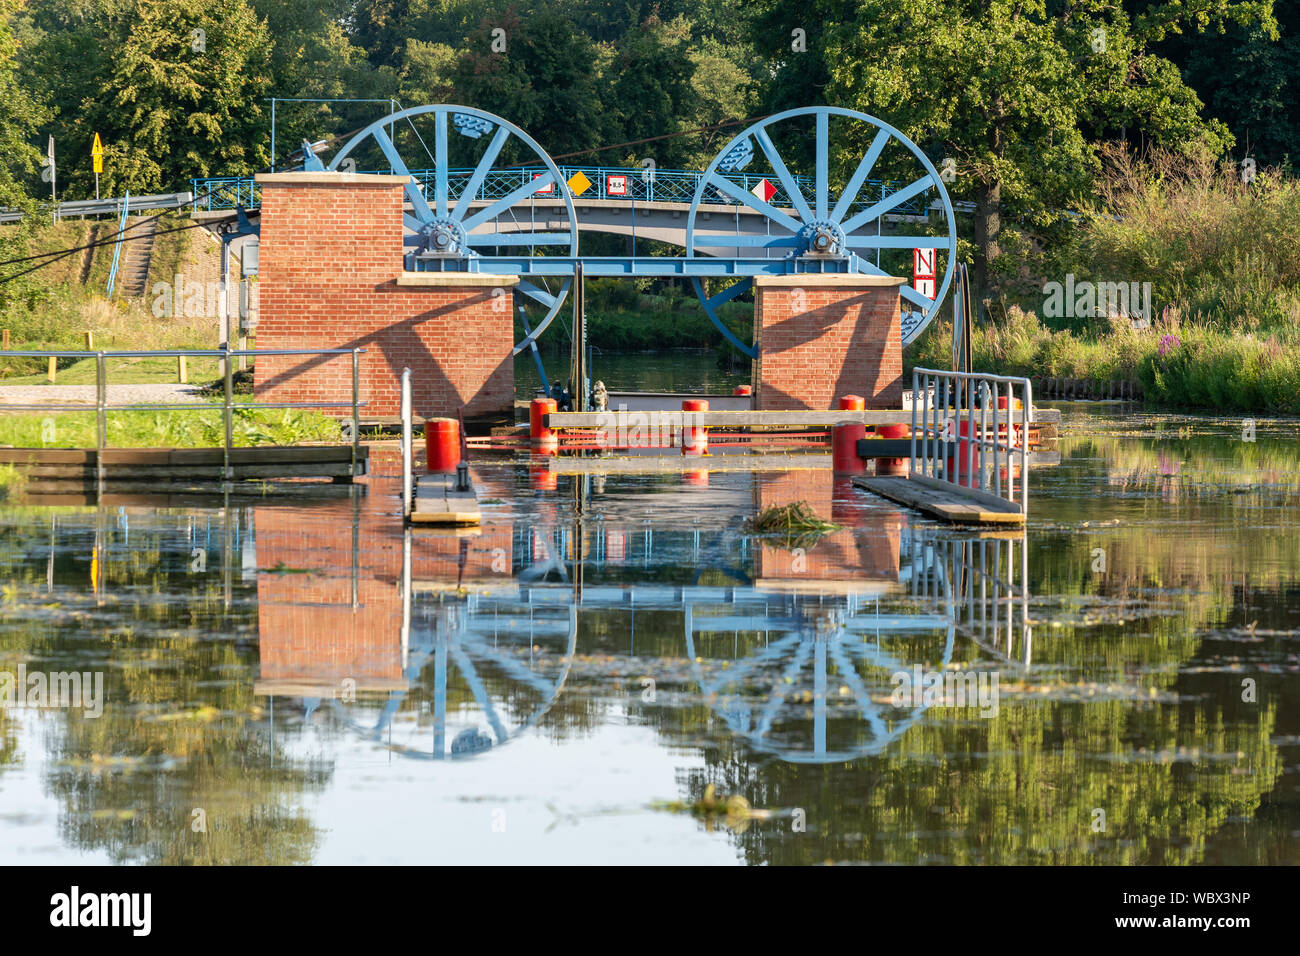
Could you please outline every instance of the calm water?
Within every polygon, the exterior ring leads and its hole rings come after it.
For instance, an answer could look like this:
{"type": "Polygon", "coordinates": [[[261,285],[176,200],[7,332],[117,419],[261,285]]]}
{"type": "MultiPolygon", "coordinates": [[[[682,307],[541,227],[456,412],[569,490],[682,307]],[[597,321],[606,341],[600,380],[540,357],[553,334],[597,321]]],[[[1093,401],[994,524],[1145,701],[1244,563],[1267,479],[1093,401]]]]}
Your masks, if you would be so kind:
{"type": "Polygon", "coordinates": [[[0,511],[0,672],[102,674],[102,706],[0,710],[0,862],[133,862],[1198,863],[1300,863],[1300,442],[1296,423],[1258,422],[1256,442],[1242,442],[1241,421],[1092,412],[1068,411],[1061,467],[1034,470],[1028,534],[980,537],[909,515],[812,470],[602,478],[491,464],[476,469],[486,517],[480,535],[403,534],[391,463],[357,499],[185,509],[30,507],[0,511]],[[780,540],[745,533],[755,510],[802,499],[841,528],[816,540],[780,540]],[[893,698],[897,674],[958,673],[998,693],[982,702],[893,698]]]}

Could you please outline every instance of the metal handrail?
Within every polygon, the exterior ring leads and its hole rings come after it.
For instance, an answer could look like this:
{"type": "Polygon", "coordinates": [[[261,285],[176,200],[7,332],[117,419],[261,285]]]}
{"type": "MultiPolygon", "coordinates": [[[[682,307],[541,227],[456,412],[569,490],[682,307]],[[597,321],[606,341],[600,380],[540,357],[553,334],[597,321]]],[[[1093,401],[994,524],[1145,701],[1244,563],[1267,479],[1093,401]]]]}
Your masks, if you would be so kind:
{"type": "MultiPolygon", "coordinates": [[[[356,476],[359,456],[360,434],[359,410],[367,403],[360,400],[359,359],[367,350],[359,348],[345,349],[282,349],[244,350],[218,349],[65,351],[61,350],[6,350],[3,355],[15,357],[96,359],[95,395],[97,484],[102,495],[105,470],[104,453],[106,449],[107,412],[159,410],[178,411],[200,410],[212,407],[193,404],[145,403],[110,404],[107,400],[108,374],[106,362],[110,358],[133,357],[159,358],[204,357],[218,358],[222,361],[223,389],[222,409],[224,430],[222,480],[232,479],[231,453],[233,446],[233,417],[235,409],[286,409],[351,408],[351,475],[356,476]],[[350,401],[320,402],[234,402],[232,357],[260,355],[351,355],[352,392],[350,401]]],[[[10,404],[0,400],[0,407],[7,410],[76,412],[91,410],[64,403],[36,403],[10,404]]]]}
{"type": "Polygon", "coordinates": [[[1017,505],[1024,516],[1028,510],[1028,462],[1029,426],[1032,419],[1032,386],[1028,378],[984,373],[968,373],[916,367],[913,372],[910,476],[963,488],[967,494],[986,495],[1017,505]],[[1017,487],[1013,456],[1018,457],[1021,481],[1017,487]],[[1017,399],[1020,403],[1018,427],[1015,423],[1017,399]],[[1006,409],[999,409],[999,399],[1005,399],[1006,409]],[[950,450],[956,453],[957,461],[950,459],[950,450]],[[1007,476],[1004,493],[1002,477],[1007,476]]]}

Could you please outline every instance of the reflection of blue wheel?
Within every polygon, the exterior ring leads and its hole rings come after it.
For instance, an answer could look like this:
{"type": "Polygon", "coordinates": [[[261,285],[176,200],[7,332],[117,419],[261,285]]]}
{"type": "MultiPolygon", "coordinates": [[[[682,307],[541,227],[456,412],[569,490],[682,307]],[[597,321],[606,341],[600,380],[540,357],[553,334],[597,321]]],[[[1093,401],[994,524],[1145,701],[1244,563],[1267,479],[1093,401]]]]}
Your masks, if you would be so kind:
{"type": "MultiPolygon", "coordinates": [[[[849,271],[872,275],[888,275],[879,265],[879,251],[887,249],[932,249],[946,254],[946,269],[933,299],[904,284],[899,293],[910,306],[902,317],[902,345],[912,342],[936,315],[951,282],[956,262],[956,224],[952,206],[939,174],[928,157],[904,133],[868,114],[836,107],[810,107],[780,113],[752,125],[727,143],[706,169],[697,186],[687,222],[686,255],[693,258],[699,250],[753,249],[750,254],[801,258],[812,272],[820,271],[818,260],[847,259],[849,271]],[[700,203],[720,201],[738,202],[763,216],[767,225],[764,235],[696,231],[700,203]],[[815,139],[815,169],[811,171],[814,196],[810,200],[773,143],[772,131],[804,136],[810,119],[815,139]],[[841,189],[833,186],[830,167],[831,117],[838,117],[837,129],[855,142],[866,138],[852,126],[865,125],[875,129],[870,145],[841,189]],[[920,176],[900,187],[868,178],[886,150],[921,167],[920,176]],[[945,219],[946,235],[885,235],[884,222],[904,216],[920,220],[936,207],[945,219]],[[770,167],[771,182],[763,175],[741,173],[756,155],[755,142],[770,167]],[[876,263],[865,258],[874,252],[876,263]]],[[[752,279],[746,278],[709,297],[700,278],[691,280],[711,320],[730,343],[752,357],[755,352],[724,327],[716,313],[717,307],[752,289],[752,279]]]]}
{"type": "MultiPolygon", "coordinates": [[[[469,259],[504,246],[521,246],[576,257],[578,253],[578,229],[571,195],[557,166],[536,141],[514,125],[496,115],[469,107],[438,104],[401,110],[372,123],[352,137],[335,156],[328,169],[337,170],[354,151],[373,141],[396,174],[409,177],[405,196],[413,212],[403,214],[409,234],[405,241],[415,254],[454,259],[469,259]],[[410,129],[427,154],[429,146],[411,120],[431,114],[434,121],[433,180],[414,177],[394,141],[395,131],[410,129]],[[503,192],[500,185],[517,166],[503,167],[489,180],[489,176],[511,136],[545,165],[547,171],[535,177],[520,170],[518,186],[503,192]],[[492,133],[471,169],[451,169],[448,133],[451,128],[466,139],[479,140],[492,133]],[[538,194],[562,196],[568,227],[554,230],[550,214],[538,225],[525,206],[538,194]],[[482,209],[472,210],[474,201],[486,202],[482,209]]],[[[555,291],[521,280],[516,290],[545,308],[545,315],[513,349],[516,355],[543,333],[560,309],[572,283],[566,277],[555,291]]]]}
{"type": "Polygon", "coordinates": [[[577,607],[563,608],[563,619],[548,620],[544,633],[535,634],[522,627],[507,627],[504,634],[493,633],[499,622],[487,614],[477,615],[465,604],[452,607],[444,626],[413,645],[406,678],[412,682],[432,663],[432,697],[426,727],[420,725],[426,718],[394,727],[394,721],[410,692],[393,692],[372,725],[367,726],[349,716],[343,704],[332,702],[346,724],[358,735],[406,758],[430,760],[470,758],[497,749],[536,725],[555,703],[566,681],[576,652],[577,607]],[[448,707],[448,684],[453,671],[469,691],[472,702],[464,701],[453,710],[448,707]],[[534,668],[531,661],[534,640],[551,645],[550,669],[534,668]],[[518,716],[513,710],[521,689],[535,691],[541,703],[518,716]]]}
{"type": "MultiPolygon", "coordinates": [[[[686,650],[703,698],[733,733],[755,749],[791,763],[835,763],[881,753],[919,720],[930,705],[899,708],[880,701],[892,692],[891,674],[911,671],[913,663],[904,663],[880,646],[882,634],[897,634],[905,630],[919,636],[932,633],[936,652],[928,666],[946,668],[954,651],[957,628],[951,613],[892,616],[855,615],[856,603],[852,600],[821,622],[803,620],[747,657],[718,663],[723,665],[706,673],[710,660],[697,654],[695,616],[688,607],[686,618],[686,650]]],[[[945,581],[944,592],[949,605],[953,596],[945,581]]]]}

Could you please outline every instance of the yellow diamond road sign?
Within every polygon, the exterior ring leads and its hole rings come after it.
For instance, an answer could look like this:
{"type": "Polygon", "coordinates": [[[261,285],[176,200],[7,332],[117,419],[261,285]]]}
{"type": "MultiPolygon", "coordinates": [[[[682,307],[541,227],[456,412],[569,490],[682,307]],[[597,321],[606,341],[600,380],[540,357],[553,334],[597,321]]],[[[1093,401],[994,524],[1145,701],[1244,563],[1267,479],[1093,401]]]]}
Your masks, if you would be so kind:
{"type": "Polygon", "coordinates": [[[573,195],[580,195],[591,187],[591,182],[581,171],[577,171],[573,176],[568,179],[567,183],[573,195]]]}
{"type": "Polygon", "coordinates": [[[102,168],[104,149],[99,134],[95,132],[92,148],[93,172],[98,173],[102,173],[102,168]]]}

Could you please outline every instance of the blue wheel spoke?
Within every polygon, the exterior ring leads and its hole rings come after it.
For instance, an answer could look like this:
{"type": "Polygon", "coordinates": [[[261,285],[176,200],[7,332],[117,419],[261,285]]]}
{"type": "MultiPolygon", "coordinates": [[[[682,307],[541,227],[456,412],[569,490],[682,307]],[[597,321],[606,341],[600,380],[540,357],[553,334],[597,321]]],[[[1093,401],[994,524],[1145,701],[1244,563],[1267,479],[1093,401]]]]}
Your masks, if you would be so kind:
{"type": "Polygon", "coordinates": [[[847,246],[854,248],[879,248],[900,249],[917,248],[936,249],[947,248],[949,241],[947,237],[905,236],[884,236],[869,235],[865,236],[852,236],[847,239],[847,246]]]}
{"type": "Polygon", "coordinates": [[[419,232],[422,227],[425,223],[416,217],[409,214],[403,213],[403,221],[406,227],[414,231],[419,232]]]}
{"type": "Polygon", "coordinates": [[[805,222],[810,221],[814,218],[805,198],[767,134],[765,129],[761,128],[756,131],[756,138],[772,166],[775,174],[782,184],[793,205],[805,222]]]}
{"type": "Polygon", "coordinates": [[[934,185],[936,180],[928,174],[903,189],[898,190],[844,222],[841,227],[846,234],[851,233],[866,223],[874,220],[934,185]]]}
{"type": "Polygon", "coordinates": [[[816,119],[816,216],[820,221],[827,218],[829,182],[829,115],[825,113],[818,113],[816,119]]]}
{"type": "Polygon", "coordinates": [[[447,114],[446,110],[438,110],[435,115],[435,148],[436,212],[440,219],[445,217],[447,213],[448,189],[448,145],[447,114]]]}
{"type": "Polygon", "coordinates": [[[935,306],[935,300],[925,296],[910,285],[906,285],[900,286],[900,297],[922,307],[927,312],[935,306]]]}
{"type": "Polygon", "coordinates": [[[471,246],[520,246],[543,245],[568,245],[572,237],[567,233],[535,233],[522,231],[515,233],[491,233],[469,234],[466,241],[471,246]]]}
{"type": "Polygon", "coordinates": [[[710,308],[714,308],[743,294],[752,287],[752,276],[737,282],[706,300],[706,305],[710,308]]]}
{"type": "Polygon", "coordinates": [[[873,168],[890,137],[890,133],[882,129],[877,134],[872,144],[851,178],[830,216],[831,221],[839,224],[856,199],[857,195],[873,168]]]}
{"type": "Polygon", "coordinates": [[[462,192],[451,218],[455,221],[462,221],[468,212],[477,193],[509,136],[510,131],[500,126],[473,172],[468,183],[462,192]]]}
{"type": "Polygon", "coordinates": [[[748,277],[711,299],[707,299],[702,279],[692,276],[691,282],[710,320],[727,341],[750,358],[756,357],[757,351],[754,346],[743,343],[717,316],[715,310],[715,303],[720,304],[743,293],[752,287],[753,279],[748,277]]]}
{"type": "Polygon", "coordinates": [[[548,171],[531,180],[477,213],[463,220],[463,224],[468,233],[480,225],[493,219],[521,201],[530,197],[539,190],[556,181],[555,175],[548,171]]]}
{"type": "Polygon", "coordinates": [[[432,213],[416,182],[398,153],[394,144],[381,126],[373,131],[374,137],[396,174],[408,177],[408,182],[405,187],[407,197],[421,222],[430,222],[434,219],[432,213]]]}
{"type": "Polygon", "coordinates": [[[557,297],[527,281],[521,278],[516,287],[522,293],[550,308],[557,304],[557,297]]]}
{"type": "Polygon", "coordinates": [[[750,192],[723,178],[715,173],[708,178],[708,184],[764,215],[775,223],[796,234],[802,227],[801,223],[790,216],[758,198],[750,192]]]}
{"type": "Polygon", "coordinates": [[[692,236],[695,248],[703,248],[776,247],[795,247],[800,243],[796,237],[776,237],[764,235],[718,234],[701,234],[697,233],[692,236]]]}

